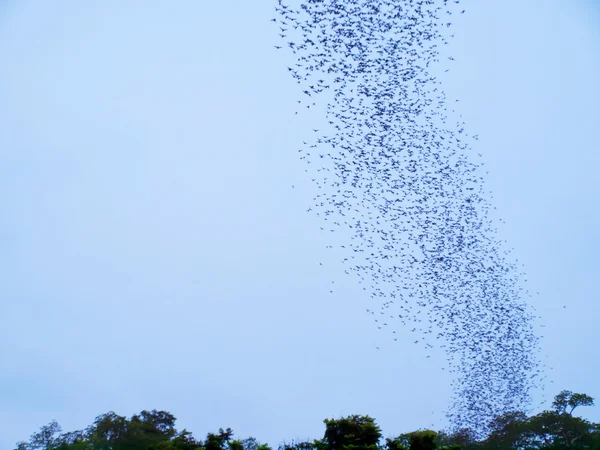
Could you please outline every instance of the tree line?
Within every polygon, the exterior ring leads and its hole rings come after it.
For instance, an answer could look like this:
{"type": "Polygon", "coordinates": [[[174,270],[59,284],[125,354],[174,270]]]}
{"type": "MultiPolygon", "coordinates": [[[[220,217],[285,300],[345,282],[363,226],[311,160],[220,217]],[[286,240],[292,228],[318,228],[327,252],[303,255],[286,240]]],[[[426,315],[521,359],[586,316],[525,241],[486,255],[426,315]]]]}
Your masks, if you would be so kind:
{"type": "MultiPolygon", "coordinates": [[[[277,450],[488,450],[581,449],[600,450],[600,425],[574,415],[574,411],[580,406],[594,406],[594,399],[590,396],[565,390],[556,395],[551,409],[529,416],[522,412],[511,412],[496,417],[488,425],[489,432],[485,438],[477,438],[474,430],[462,429],[451,432],[423,429],[383,439],[382,431],[373,418],[366,415],[352,415],[336,419],[324,419],[325,431],[322,438],[309,441],[293,441],[281,443],[277,450]]],[[[208,433],[205,439],[196,439],[189,430],[177,431],[175,427],[176,418],[168,411],[143,411],[128,419],[111,412],[98,416],[93,424],[82,430],[63,433],[59,424],[55,420],[30,436],[30,440],[18,442],[15,450],[273,450],[269,445],[261,443],[255,438],[235,439],[231,428],[220,429],[215,433],[208,433]]]]}

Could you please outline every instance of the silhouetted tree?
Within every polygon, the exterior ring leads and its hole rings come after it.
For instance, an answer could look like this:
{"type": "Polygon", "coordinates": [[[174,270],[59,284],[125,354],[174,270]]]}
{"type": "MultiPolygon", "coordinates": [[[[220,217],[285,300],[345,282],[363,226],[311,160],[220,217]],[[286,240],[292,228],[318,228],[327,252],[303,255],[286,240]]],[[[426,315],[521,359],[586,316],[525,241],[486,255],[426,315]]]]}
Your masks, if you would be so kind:
{"type": "Polygon", "coordinates": [[[430,430],[420,430],[407,434],[410,443],[409,450],[434,450],[438,447],[436,442],[438,433],[434,431],[430,430]]]}
{"type": "Polygon", "coordinates": [[[522,412],[514,411],[516,412],[508,412],[494,418],[489,425],[490,432],[488,437],[482,447],[491,450],[498,450],[510,448],[520,448],[529,446],[531,441],[530,436],[528,418],[526,414],[522,412]]]}
{"type": "Polygon", "coordinates": [[[42,426],[38,432],[31,435],[29,442],[20,441],[17,445],[17,450],[50,450],[59,445],[58,439],[58,435],[62,430],[59,424],[54,420],[47,425],[42,426]]]}
{"type": "Polygon", "coordinates": [[[232,440],[233,432],[230,427],[223,431],[223,428],[220,428],[218,434],[208,433],[208,434],[203,446],[205,450],[226,450],[228,446],[227,444],[232,440]]]}
{"type": "Polygon", "coordinates": [[[338,419],[325,419],[326,430],[323,439],[317,442],[318,447],[323,450],[378,450],[378,443],[382,435],[380,429],[376,424],[373,418],[368,416],[352,415],[347,417],[338,419]]]}
{"type": "MultiPolygon", "coordinates": [[[[422,430],[402,434],[395,438],[387,438],[384,445],[379,444],[382,434],[374,419],[368,416],[354,415],[337,419],[324,419],[325,429],[323,438],[312,441],[293,441],[281,444],[278,450],[557,450],[600,450],[600,425],[572,415],[579,406],[594,406],[594,399],[588,395],[563,390],[555,398],[551,409],[529,417],[523,412],[509,412],[494,418],[489,424],[489,435],[481,441],[471,429],[461,429],[451,433],[422,430]]],[[[185,429],[178,433],[175,427],[176,418],[167,411],[144,411],[128,419],[111,411],[95,418],[94,423],[82,431],[62,433],[61,426],[55,421],[41,427],[38,432],[31,435],[29,442],[18,442],[16,450],[272,450],[268,445],[259,443],[255,438],[233,440],[233,430],[220,428],[218,433],[208,433],[204,442],[196,440],[191,433],[185,429]]]]}

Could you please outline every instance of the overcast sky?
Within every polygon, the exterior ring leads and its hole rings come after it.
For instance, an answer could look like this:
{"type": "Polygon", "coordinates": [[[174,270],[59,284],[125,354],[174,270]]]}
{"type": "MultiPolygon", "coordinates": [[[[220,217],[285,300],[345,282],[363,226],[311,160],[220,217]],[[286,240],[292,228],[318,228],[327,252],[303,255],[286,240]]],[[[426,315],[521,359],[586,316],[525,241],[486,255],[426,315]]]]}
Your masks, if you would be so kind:
{"type": "MultiPolygon", "coordinates": [[[[427,359],[401,328],[398,343],[379,332],[365,309],[373,305],[353,278],[345,276],[338,255],[324,249],[335,237],[320,233],[318,218],[304,211],[311,205],[314,188],[295,149],[322,117],[294,115],[299,89],[286,70],[290,56],[273,49],[279,38],[271,21],[276,1],[10,1],[0,1],[0,411],[0,449],[7,450],[55,418],[66,431],[83,428],[110,410],[128,417],[145,409],[166,409],[199,438],[229,426],[239,438],[251,436],[275,446],[285,439],[322,437],[324,418],[356,413],[374,416],[387,436],[423,427],[441,428],[450,392],[443,356],[427,359]]],[[[466,13],[455,22],[452,70],[444,78],[449,97],[461,99],[458,105],[490,172],[488,181],[500,216],[507,222],[499,231],[527,271],[532,304],[540,314],[549,371],[548,400],[562,388],[587,393],[600,399],[598,346],[600,255],[600,191],[598,133],[600,122],[600,10],[591,0],[465,0],[466,13]]],[[[580,411],[593,420],[600,420],[600,407],[580,411]]]]}

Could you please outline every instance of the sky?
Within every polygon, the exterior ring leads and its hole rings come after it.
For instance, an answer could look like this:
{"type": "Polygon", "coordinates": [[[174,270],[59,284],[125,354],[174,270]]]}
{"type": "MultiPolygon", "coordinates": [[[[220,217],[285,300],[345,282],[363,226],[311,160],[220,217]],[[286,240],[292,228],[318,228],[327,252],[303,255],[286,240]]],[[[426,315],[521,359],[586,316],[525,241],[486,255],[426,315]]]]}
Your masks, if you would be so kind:
{"type": "MultiPolygon", "coordinates": [[[[364,413],[376,418],[386,437],[423,427],[441,428],[451,392],[442,353],[428,360],[402,328],[397,342],[379,332],[365,309],[373,305],[356,280],[344,275],[339,255],[324,248],[340,237],[322,234],[318,217],[306,213],[315,190],[295,149],[322,118],[317,114],[295,115],[298,87],[286,71],[291,56],[277,51],[277,29],[270,23],[276,2],[133,1],[78,2],[74,0],[50,1],[0,1],[0,394],[0,449],[7,450],[55,418],[66,432],[87,427],[98,415],[111,411],[128,417],[145,409],[167,410],[177,417],[177,428],[192,430],[197,438],[230,426],[238,438],[253,436],[276,447],[282,440],[322,438],[325,418],[364,413]]],[[[472,134],[480,134],[473,148],[483,154],[500,224],[499,231],[528,275],[531,305],[537,309],[549,379],[546,401],[565,388],[600,398],[598,352],[600,312],[596,283],[599,274],[600,228],[597,131],[600,120],[600,7],[588,0],[489,0],[485,2],[463,1],[468,12],[455,20],[451,71],[438,73],[472,134]]],[[[600,422],[600,407],[580,411],[586,417],[600,422]]]]}

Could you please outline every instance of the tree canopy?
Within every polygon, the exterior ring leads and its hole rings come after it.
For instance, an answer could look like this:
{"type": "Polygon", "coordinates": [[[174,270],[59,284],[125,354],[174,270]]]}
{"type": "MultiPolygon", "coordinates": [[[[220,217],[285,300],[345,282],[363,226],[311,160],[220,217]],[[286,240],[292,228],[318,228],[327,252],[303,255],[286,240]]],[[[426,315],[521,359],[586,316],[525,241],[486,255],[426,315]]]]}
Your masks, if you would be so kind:
{"type": "MultiPolygon", "coordinates": [[[[476,439],[477,434],[467,428],[451,431],[417,430],[382,440],[383,434],[375,420],[367,415],[352,415],[336,419],[324,419],[325,430],[322,438],[311,441],[295,441],[280,443],[278,450],[510,450],[574,449],[600,450],[600,425],[574,415],[576,409],[583,406],[594,406],[594,399],[588,395],[564,390],[555,396],[551,409],[528,417],[524,412],[516,411],[496,416],[489,424],[490,433],[483,439],[476,439]]],[[[232,428],[221,429],[214,433],[208,433],[204,440],[196,439],[188,429],[177,431],[175,427],[176,418],[169,412],[156,410],[148,411],[144,410],[128,419],[111,411],[97,417],[87,429],[63,433],[59,424],[55,421],[43,426],[26,441],[18,442],[15,450],[272,450],[270,446],[250,437],[240,440],[233,438],[234,434],[232,428]]]]}

